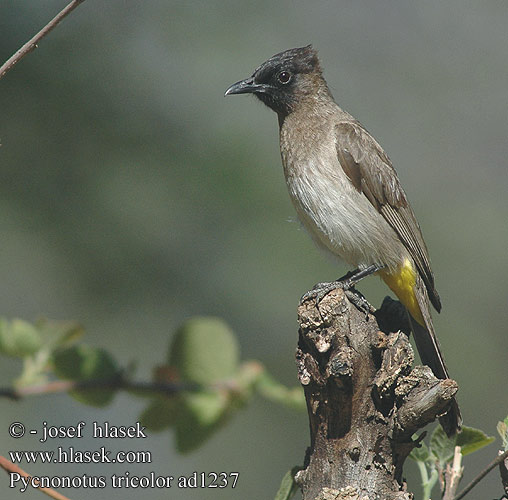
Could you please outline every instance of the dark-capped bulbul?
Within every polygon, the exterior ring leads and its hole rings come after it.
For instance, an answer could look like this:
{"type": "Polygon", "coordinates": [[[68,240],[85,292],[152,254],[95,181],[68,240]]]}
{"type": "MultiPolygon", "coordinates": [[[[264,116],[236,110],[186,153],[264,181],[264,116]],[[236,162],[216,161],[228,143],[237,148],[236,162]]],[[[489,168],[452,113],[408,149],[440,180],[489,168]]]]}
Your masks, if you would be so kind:
{"type": "MultiPolygon", "coordinates": [[[[390,160],[382,148],[358,121],[337,105],[323,76],[316,51],[310,46],[292,49],[276,54],[258,67],[252,76],[229,87],[224,95],[252,93],[277,114],[280,128],[280,148],[284,173],[290,196],[300,220],[318,246],[328,251],[358,269],[358,277],[376,272],[386,283],[408,310],[415,340],[422,362],[430,367],[439,379],[449,378],[447,370],[434,329],[430,309],[430,302],[439,313],[442,306],[435,287],[428,252],[418,223],[390,160]]],[[[461,417],[455,398],[447,413],[439,419],[448,436],[460,431],[461,417]]]]}

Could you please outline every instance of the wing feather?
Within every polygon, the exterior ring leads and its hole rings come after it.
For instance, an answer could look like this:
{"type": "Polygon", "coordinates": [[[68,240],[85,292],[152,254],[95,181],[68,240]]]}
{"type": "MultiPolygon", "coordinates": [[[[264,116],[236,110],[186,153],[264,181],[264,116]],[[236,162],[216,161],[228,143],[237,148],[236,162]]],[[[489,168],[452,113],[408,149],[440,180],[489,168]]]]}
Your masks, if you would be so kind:
{"type": "Polygon", "coordinates": [[[413,259],[424,282],[431,301],[435,308],[440,312],[441,306],[440,299],[434,285],[434,278],[427,249],[419,225],[403,190],[390,160],[381,147],[369,133],[357,121],[342,121],[336,125],[335,133],[337,153],[340,165],[352,183],[358,191],[362,192],[395,231],[413,259]]]}

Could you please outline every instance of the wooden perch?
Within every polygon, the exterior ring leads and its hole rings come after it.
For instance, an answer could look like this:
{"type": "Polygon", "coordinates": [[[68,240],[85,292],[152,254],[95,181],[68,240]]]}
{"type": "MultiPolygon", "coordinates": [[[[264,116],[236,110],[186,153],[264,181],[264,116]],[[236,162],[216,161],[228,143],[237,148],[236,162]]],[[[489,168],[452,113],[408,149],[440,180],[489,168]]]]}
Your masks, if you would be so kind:
{"type": "Polygon", "coordinates": [[[307,451],[304,467],[295,478],[302,490],[304,500],[410,500],[413,494],[406,492],[402,477],[402,467],[408,455],[417,444],[410,438],[413,434],[445,412],[458,388],[453,380],[438,380],[428,367],[419,366],[412,368],[414,353],[405,333],[382,333],[374,316],[365,314],[352,305],[342,290],[338,289],[331,292],[317,305],[314,299],[305,300],[299,307],[299,343],[296,355],[299,377],[304,388],[310,424],[311,444],[307,451]]]}

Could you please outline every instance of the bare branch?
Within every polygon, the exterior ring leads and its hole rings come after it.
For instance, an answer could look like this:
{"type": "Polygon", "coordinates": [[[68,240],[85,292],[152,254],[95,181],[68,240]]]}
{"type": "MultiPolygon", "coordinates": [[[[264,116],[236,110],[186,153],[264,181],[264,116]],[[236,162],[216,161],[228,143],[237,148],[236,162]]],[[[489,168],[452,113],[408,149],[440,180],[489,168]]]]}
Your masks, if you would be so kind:
{"type": "Polygon", "coordinates": [[[481,472],[452,500],[460,500],[490,472],[493,469],[507,458],[508,458],[508,451],[506,451],[497,457],[481,472]]]}
{"type": "Polygon", "coordinates": [[[443,500],[453,500],[457,490],[459,482],[462,476],[463,472],[463,468],[461,465],[462,455],[460,446],[456,446],[455,448],[453,460],[452,465],[447,464],[445,475],[445,490],[443,500]]]}
{"type": "Polygon", "coordinates": [[[195,385],[180,383],[137,382],[130,381],[121,377],[117,377],[112,379],[100,379],[85,381],[72,381],[64,380],[52,381],[41,385],[16,388],[0,388],[0,397],[4,397],[16,400],[29,396],[68,392],[72,390],[99,389],[124,390],[129,390],[147,393],[157,393],[162,395],[171,396],[182,391],[196,389],[195,385]]]}
{"type": "Polygon", "coordinates": [[[4,457],[0,455],[0,467],[2,468],[9,474],[17,473],[26,478],[31,480],[31,484],[39,489],[39,490],[55,500],[69,500],[69,498],[65,496],[50,488],[37,487],[33,477],[22,469],[4,457]]]}
{"type": "Polygon", "coordinates": [[[155,394],[170,397],[185,391],[200,391],[204,390],[232,392],[242,392],[245,381],[251,381],[267,370],[262,364],[256,361],[245,361],[240,366],[240,376],[221,380],[206,384],[201,384],[176,379],[172,368],[165,365],[158,367],[154,381],[146,382],[137,382],[131,380],[121,371],[111,378],[83,380],[55,380],[39,385],[19,387],[0,387],[0,397],[16,400],[31,396],[44,395],[79,390],[92,390],[96,389],[117,390],[122,390],[140,393],[144,395],[155,394]]]}
{"type": "Polygon", "coordinates": [[[70,3],[41,30],[31,39],[26,43],[12,56],[0,67],[0,79],[2,79],[7,73],[10,70],[25,56],[37,48],[39,42],[49,33],[71,12],[82,3],[85,1],[83,0],[74,0],[70,3]]]}

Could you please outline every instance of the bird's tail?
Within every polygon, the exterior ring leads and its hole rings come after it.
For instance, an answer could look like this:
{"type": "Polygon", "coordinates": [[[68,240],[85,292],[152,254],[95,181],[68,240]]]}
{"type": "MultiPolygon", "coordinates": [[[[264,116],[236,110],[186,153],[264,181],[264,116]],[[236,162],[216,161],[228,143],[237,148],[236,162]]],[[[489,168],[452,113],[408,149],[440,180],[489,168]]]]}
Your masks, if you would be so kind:
{"type": "MultiPolygon", "coordinates": [[[[421,325],[413,318],[409,314],[411,326],[415,341],[422,363],[430,367],[435,375],[440,379],[445,379],[450,378],[433,329],[432,323],[429,324],[430,328],[421,325]]],[[[440,417],[440,423],[447,435],[451,436],[458,432],[461,428],[462,422],[461,414],[456,399],[454,398],[448,412],[440,417]]]]}
{"type": "MultiPolygon", "coordinates": [[[[394,292],[408,311],[412,330],[416,344],[422,363],[430,367],[437,378],[446,380],[449,376],[434,329],[430,309],[430,301],[424,281],[411,263],[407,263],[395,272],[383,271],[378,272],[380,276],[394,292]]],[[[461,429],[462,419],[458,405],[454,398],[447,413],[440,417],[440,422],[447,435],[451,436],[461,429]]]]}
{"type": "MultiPolygon", "coordinates": [[[[410,321],[415,341],[422,363],[430,367],[437,378],[442,379],[448,379],[449,375],[434,329],[430,311],[430,307],[426,289],[421,279],[417,279],[415,286],[415,293],[416,297],[424,324],[422,324],[410,314],[410,321]]],[[[440,423],[448,436],[452,436],[461,429],[462,421],[462,417],[455,397],[447,413],[440,417],[440,423]]]]}

